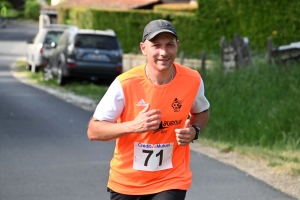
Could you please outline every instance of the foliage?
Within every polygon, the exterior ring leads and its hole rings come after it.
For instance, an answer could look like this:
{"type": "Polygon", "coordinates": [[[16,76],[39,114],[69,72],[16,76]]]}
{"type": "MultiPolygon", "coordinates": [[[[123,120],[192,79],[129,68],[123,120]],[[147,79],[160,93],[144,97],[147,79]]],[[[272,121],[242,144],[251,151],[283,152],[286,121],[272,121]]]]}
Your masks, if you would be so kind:
{"type": "Polygon", "coordinates": [[[261,50],[266,49],[266,40],[268,37],[272,37],[275,44],[283,45],[292,43],[300,40],[300,36],[298,32],[300,26],[300,22],[298,9],[300,5],[300,1],[294,0],[290,1],[270,0],[263,0],[259,1],[253,0],[198,0],[199,9],[198,10],[198,17],[202,25],[202,31],[214,46],[219,39],[223,35],[230,39],[233,39],[233,35],[237,33],[250,39],[252,49],[261,50]]]}
{"type": "Polygon", "coordinates": [[[275,44],[280,45],[289,44],[300,40],[300,36],[298,32],[300,28],[300,21],[297,8],[300,8],[300,1],[292,0],[293,1],[265,0],[260,1],[252,0],[245,1],[241,0],[198,0],[198,10],[197,14],[192,14],[194,10],[177,4],[163,5],[158,5],[154,7],[154,11],[139,10],[129,11],[107,10],[91,9],[85,8],[81,9],[75,8],[70,9],[66,8],[60,9],[67,13],[59,12],[59,15],[66,15],[60,18],[68,17],[67,21],[73,23],[77,23],[81,26],[97,29],[105,28],[107,27],[116,31],[119,36],[123,44],[124,52],[134,52],[138,43],[136,43],[141,36],[142,27],[150,20],[159,18],[171,20],[174,23],[182,42],[180,47],[188,54],[196,54],[203,51],[215,51],[220,48],[219,43],[222,36],[225,36],[229,41],[233,39],[234,34],[237,33],[243,37],[249,37],[251,50],[267,50],[267,45],[266,41],[268,37],[272,37],[275,44]],[[74,15],[68,15],[68,11],[74,13],[74,15]],[[91,18],[91,16],[97,17],[99,18],[91,18]],[[79,22],[77,18],[80,18],[79,22]]]}
{"type": "Polygon", "coordinates": [[[24,14],[25,18],[34,20],[38,20],[39,18],[41,5],[36,1],[34,0],[27,0],[25,3],[25,7],[24,14]]]}
{"type": "Polygon", "coordinates": [[[4,0],[0,1],[0,10],[2,6],[3,3],[7,9],[7,18],[11,18],[10,19],[14,18],[18,18],[21,14],[22,13],[13,8],[12,4],[10,2],[6,1],[2,1],[4,0]]]}
{"type": "Polygon", "coordinates": [[[188,54],[200,54],[203,50],[201,40],[204,36],[199,31],[195,31],[195,26],[198,22],[198,20],[188,13],[161,12],[157,12],[142,10],[123,11],[109,10],[100,10],[85,8],[74,8],[60,7],[58,10],[58,22],[76,25],[81,28],[92,29],[111,29],[115,31],[121,43],[124,52],[139,53],[139,43],[141,42],[144,26],[153,19],[165,19],[172,22],[176,29],[181,41],[183,41],[180,45],[180,51],[184,51],[188,54]],[[186,34],[188,33],[194,33],[192,34],[186,34]]]}
{"type": "Polygon", "coordinates": [[[7,9],[9,9],[13,8],[12,4],[8,1],[2,0],[0,2],[0,10],[3,3],[7,9]]]}
{"type": "Polygon", "coordinates": [[[23,13],[14,9],[10,9],[9,11],[8,9],[7,17],[11,19],[13,19],[20,18],[22,14],[23,13]]]}

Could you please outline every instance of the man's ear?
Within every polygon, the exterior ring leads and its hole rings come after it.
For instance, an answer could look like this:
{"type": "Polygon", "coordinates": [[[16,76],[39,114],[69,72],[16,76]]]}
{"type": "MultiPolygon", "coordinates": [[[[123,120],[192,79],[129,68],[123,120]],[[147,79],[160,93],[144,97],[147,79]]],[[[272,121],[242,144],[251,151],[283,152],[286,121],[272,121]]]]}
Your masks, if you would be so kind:
{"type": "Polygon", "coordinates": [[[180,43],[179,40],[176,40],[177,47],[178,47],[180,43]]]}
{"type": "Polygon", "coordinates": [[[145,54],[146,56],[146,44],[142,42],[140,44],[140,48],[144,56],[145,54]]]}

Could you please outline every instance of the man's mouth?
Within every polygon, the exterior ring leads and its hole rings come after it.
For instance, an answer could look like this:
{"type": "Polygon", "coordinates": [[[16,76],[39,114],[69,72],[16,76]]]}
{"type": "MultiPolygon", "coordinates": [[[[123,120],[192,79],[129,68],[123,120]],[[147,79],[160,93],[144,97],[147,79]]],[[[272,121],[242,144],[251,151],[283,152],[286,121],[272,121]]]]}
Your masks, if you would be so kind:
{"type": "Polygon", "coordinates": [[[166,59],[158,59],[158,61],[162,62],[166,62],[170,60],[170,58],[166,59]]]}

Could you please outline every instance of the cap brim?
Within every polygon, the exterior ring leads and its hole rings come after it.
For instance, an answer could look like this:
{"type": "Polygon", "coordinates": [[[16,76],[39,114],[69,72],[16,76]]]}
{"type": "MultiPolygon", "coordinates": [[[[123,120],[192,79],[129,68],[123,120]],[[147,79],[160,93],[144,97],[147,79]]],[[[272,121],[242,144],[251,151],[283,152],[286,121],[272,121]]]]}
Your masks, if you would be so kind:
{"type": "Polygon", "coordinates": [[[148,34],[150,35],[146,37],[145,40],[151,40],[152,39],[157,35],[164,32],[167,32],[173,34],[177,39],[177,35],[172,31],[165,29],[161,29],[163,30],[159,30],[154,32],[150,34],[148,34]]]}

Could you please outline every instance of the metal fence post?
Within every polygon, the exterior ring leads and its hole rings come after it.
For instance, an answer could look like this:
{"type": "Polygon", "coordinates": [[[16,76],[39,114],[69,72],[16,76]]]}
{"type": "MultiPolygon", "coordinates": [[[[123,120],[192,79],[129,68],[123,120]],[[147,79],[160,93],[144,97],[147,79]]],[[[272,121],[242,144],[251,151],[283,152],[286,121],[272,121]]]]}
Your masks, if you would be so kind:
{"type": "Polygon", "coordinates": [[[204,77],[206,74],[206,53],[204,50],[201,54],[201,71],[203,74],[204,77]]]}
{"type": "Polygon", "coordinates": [[[183,65],[184,63],[184,55],[185,57],[184,52],[183,50],[180,54],[180,64],[183,65]]]}

